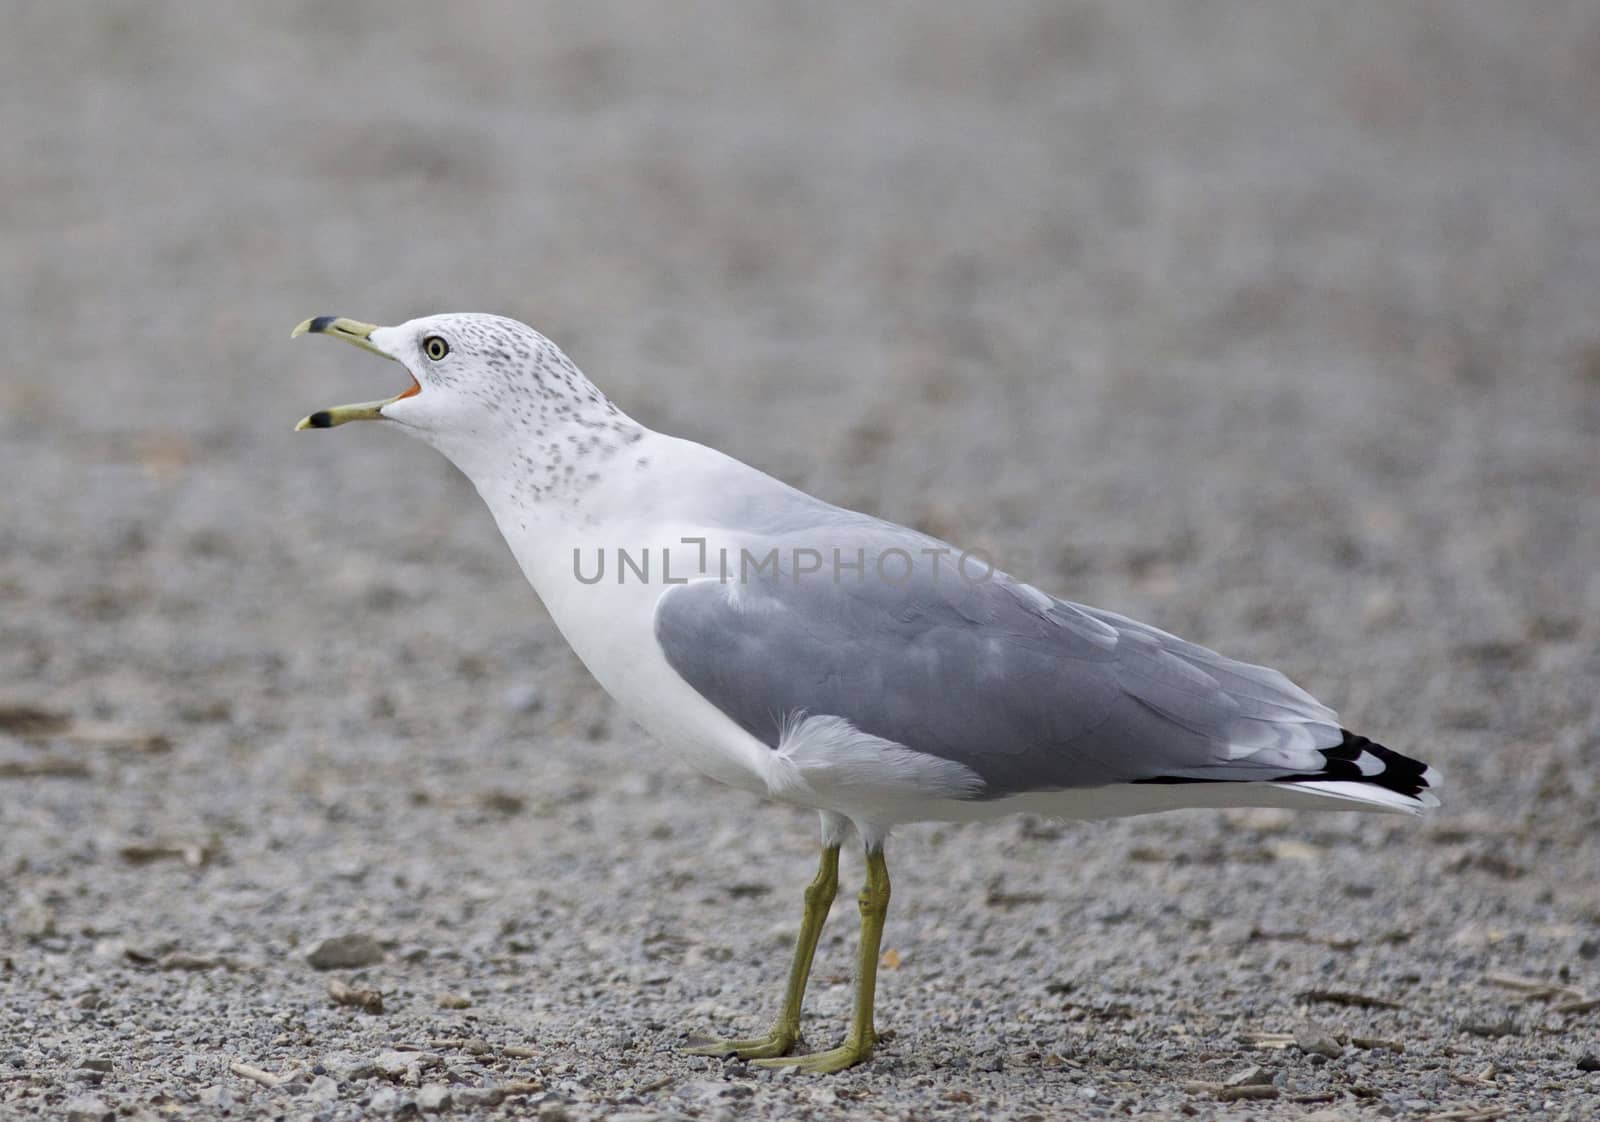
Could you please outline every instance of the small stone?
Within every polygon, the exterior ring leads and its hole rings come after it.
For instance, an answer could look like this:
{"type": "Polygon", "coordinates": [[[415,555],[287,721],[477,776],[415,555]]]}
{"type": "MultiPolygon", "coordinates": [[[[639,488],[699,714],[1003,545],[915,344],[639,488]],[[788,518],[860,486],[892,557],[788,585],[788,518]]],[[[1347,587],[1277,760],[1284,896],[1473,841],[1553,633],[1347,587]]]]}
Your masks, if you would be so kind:
{"type": "Polygon", "coordinates": [[[328,1075],[322,1074],[315,1077],[307,1087],[305,1093],[310,1097],[319,1101],[330,1101],[338,1098],[338,1083],[328,1075]]]}
{"type": "Polygon", "coordinates": [[[434,1053],[407,1051],[390,1051],[379,1054],[372,1062],[376,1073],[391,1080],[415,1086],[420,1084],[422,1071],[442,1064],[442,1057],[434,1053]]]}
{"type": "Polygon", "coordinates": [[[497,1106],[509,1098],[538,1094],[544,1091],[544,1085],[541,1081],[520,1080],[508,1083],[477,1088],[464,1087],[457,1090],[456,1101],[458,1106],[466,1108],[480,1108],[497,1106]]]}
{"type": "Polygon", "coordinates": [[[356,858],[350,858],[334,863],[329,871],[334,878],[354,883],[358,883],[364,880],[368,874],[369,868],[366,862],[356,858]]]}
{"type": "Polygon", "coordinates": [[[455,1010],[470,1008],[473,1004],[471,998],[455,993],[445,993],[439,995],[436,1000],[440,1008],[455,1010]]]}
{"type": "Polygon", "coordinates": [[[320,1065],[326,1073],[339,1083],[346,1083],[369,1078],[378,1072],[376,1066],[372,1059],[345,1052],[331,1053],[324,1057],[320,1065]]]}
{"type": "Polygon", "coordinates": [[[337,979],[330,979],[327,988],[328,997],[337,1005],[355,1008],[371,1014],[380,1014],[384,1012],[383,996],[380,991],[347,985],[337,979]]]}
{"type": "Polygon", "coordinates": [[[16,904],[11,925],[14,932],[27,940],[39,940],[55,935],[57,931],[56,919],[53,911],[40,898],[27,894],[22,894],[16,904]]]}
{"type": "Polygon", "coordinates": [[[384,960],[384,951],[380,944],[370,935],[359,933],[333,937],[323,940],[306,955],[307,962],[316,969],[337,969],[356,968],[373,965],[384,960]]]}
{"type": "Polygon", "coordinates": [[[1354,1122],[1354,1116],[1341,1109],[1332,1107],[1317,1110],[1302,1117],[1298,1122],[1354,1122]]]}
{"type": "Polygon", "coordinates": [[[1491,1038],[1518,1034],[1519,1030],[1515,1022],[1508,1016],[1493,1021],[1482,1019],[1465,1021],[1460,1026],[1461,1031],[1473,1035],[1491,1038]]]}
{"type": "Polygon", "coordinates": [[[1270,1083],[1263,1085],[1226,1086],[1215,1093],[1217,1100],[1222,1102],[1268,1100],[1279,1098],[1279,1089],[1270,1083]]]}
{"type": "Polygon", "coordinates": [[[1381,629],[1391,626],[1400,619],[1403,613],[1403,606],[1398,597],[1385,589],[1370,594],[1364,599],[1361,609],[1361,622],[1367,629],[1381,629]]]}
{"type": "Polygon", "coordinates": [[[198,1093],[198,1100],[203,1105],[215,1108],[218,1113],[230,1112],[235,1104],[235,1099],[231,1092],[225,1087],[220,1085],[213,1085],[202,1088],[198,1093]]]}
{"type": "Polygon", "coordinates": [[[102,1100],[91,1096],[84,1096],[69,1100],[66,1105],[66,1122],[113,1122],[116,1112],[102,1100]]]}
{"type": "Polygon", "coordinates": [[[514,714],[531,715],[540,712],[545,705],[539,688],[531,684],[518,684],[507,689],[502,696],[505,707],[514,714]]]}
{"type": "Polygon", "coordinates": [[[1259,1065],[1253,1065],[1229,1077],[1225,1082],[1225,1086],[1248,1086],[1269,1085],[1274,1082],[1274,1072],[1259,1065]]]}
{"type": "Polygon", "coordinates": [[[1588,1053],[1579,1058],[1576,1065],[1578,1070],[1586,1072],[1600,1072],[1600,1055],[1593,1053],[1588,1053]]]}
{"type": "Polygon", "coordinates": [[[367,1105],[369,1111],[374,1114],[381,1115],[391,1115],[397,1112],[402,1104],[400,1092],[393,1087],[383,1086],[373,1092],[367,1105]]]}
{"type": "Polygon", "coordinates": [[[479,803],[486,809],[508,816],[520,814],[526,806],[526,800],[523,796],[510,792],[496,790],[483,793],[479,797],[479,803]]]}
{"type": "MultiPolygon", "coordinates": [[[[720,1096],[723,1085],[720,1080],[687,1080],[676,1085],[673,1092],[674,1097],[702,1103],[714,1101],[720,1096]]],[[[815,1105],[829,1105],[822,1101],[822,1096],[832,1093],[824,1087],[811,1096],[811,1102],[815,1105]]]]}
{"type": "Polygon", "coordinates": [[[1343,1055],[1344,1049],[1327,1029],[1312,1022],[1304,1022],[1295,1028],[1295,1044],[1306,1055],[1321,1055],[1329,1059],[1338,1059],[1343,1055]]]}
{"type": "Polygon", "coordinates": [[[426,1084],[419,1089],[416,1098],[416,1104],[423,1113],[441,1113],[451,1110],[455,1104],[450,1087],[439,1084],[426,1084]]]}
{"type": "Polygon", "coordinates": [[[552,1100],[547,1100],[539,1106],[537,1117],[540,1122],[568,1122],[570,1116],[566,1104],[552,1100]]]}

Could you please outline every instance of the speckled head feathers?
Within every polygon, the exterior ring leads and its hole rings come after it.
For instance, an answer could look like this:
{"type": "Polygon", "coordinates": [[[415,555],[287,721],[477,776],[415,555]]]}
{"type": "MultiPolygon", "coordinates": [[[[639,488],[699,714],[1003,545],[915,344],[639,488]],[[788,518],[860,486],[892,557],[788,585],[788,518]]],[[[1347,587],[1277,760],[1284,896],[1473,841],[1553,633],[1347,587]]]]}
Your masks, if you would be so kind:
{"type": "Polygon", "coordinates": [[[381,416],[397,422],[434,445],[477,482],[515,470],[533,498],[578,487],[585,476],[584,461],[603,457],[639,439],[643,431],[600,391],[555,344],[531,327],[508,318],[476,312],[433,315],[371,332],[370,343],[411,371],[421,389],[384,404],[381,416]]]}
{"type": "Polygon", "coordinates": [[[453,313],[424,317],[372,332],[371,342],[407,367],[426,391],[432,388],[475,400],[491,411],[517,407],[518,402],[536,405],[531,415],[556,418],[596,411],[614,416],[618,411],[554,343],[527,325],[505,317],[474,313],[453,313]]]}

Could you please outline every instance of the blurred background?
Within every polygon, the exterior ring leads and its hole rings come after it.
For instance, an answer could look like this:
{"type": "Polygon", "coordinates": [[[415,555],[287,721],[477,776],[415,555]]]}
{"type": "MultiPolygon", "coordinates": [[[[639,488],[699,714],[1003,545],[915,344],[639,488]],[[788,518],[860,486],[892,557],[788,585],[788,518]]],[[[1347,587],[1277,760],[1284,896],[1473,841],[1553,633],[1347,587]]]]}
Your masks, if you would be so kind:
{"type": "MultiPolygon", "coordinates": [[[[1167,1068],[1128,1076],[1126,1094],[1149,1106],[1204,1060],[1170,1041],[1173,994],[1210,995],[1189,1008],[1189,1031],[1225,1034],[1253,1011],[1250,978],[1319,973],[1410,977],[1419,1055],[1457,1045],[1455,1025],[1499,1014],[1506,993],[1467,985],[1491,969],[1600,984],[1600,8],[1589,2],[11,5],[0,57],[0,989],[35,1027],[10,1042],[30,1071],[105,1048],[96,1019],[39,995],[144,997],[100,1095],[144,1101],[230,1087],[218,1056],[294,1061],[400,1031],[329,1008],[298,954],[316,935],[362,927],[387,933],[390,1004],[446,1036],[433,989],[480,984],[476,1032],[663,1064],[693,1026],[763,1020],[810,855],[810,821],[702,783],[625,725],[565,649],[468,486],[432,451],[376,426],[294,435],[312,408],[394,392],[395,371],[346,349],[287,337],[301,319],[332,312],[379,323],[445,310],[493,311],[528,320],[645,424],[715,445],[823,497],[985,548],[1050,590],[1282,668],[1371,736],[1442,766],[1447,809],[1430,825],[1197,814],[1098,827],[919,828],[902,845],[894,924],[908,967],[886,987],[900,1058],[1009,1056],[1009,1103],[1058,1092],[1074,1067],[1039,1074],[1038,1055],[1111,1062],[1075,1049],[1161,1040],[1167,1068]],[[1202,944],[1223,915],[1260,928],[1315,926],[1332,894],[1350,930],[1402,916],[1416,936],[1329,966],[1326,945],[1239,957],[1240,940],[1217,936],[1216,966],[1153,983],[1171,941],[1202,944]],[[1133,1011],[1095,1046],[1038,979],[1066,976],[1133,1011]],[[147,970],[127,953],[233,955],[259,1004],[235,1003],[239,981],[218,973],[147,970]],[[982,958],[972,916],[1040,932],[1025,958],[982,958]],[[995,911],[997,878],[1036,875],[1038,898],[995,911]],[[229,1028],[173,1061],[189,1015],[229,1028]],[[1147,916],[1140,938],[1083,925],[1084,914],[1147,916]],[[1038,1037],[1018,1042],[1000,1003],[1022,1003],[1038,1037]],[[641,983],[668,932],[674,980],[641,983]],[[272,1045],[290,1008],[305,1041],[272,1045]]],[[[1572,1068],[1558,1035],[1461,1045],[1496,1052],[1509,1094],[1572,1068]]],[[[0,1085],[0,1099],[66,1093],[46,1076],[0,1085]]],[[[935,1059],[920,1110],[936,1111],[950,1068],[935,1059]]]]}

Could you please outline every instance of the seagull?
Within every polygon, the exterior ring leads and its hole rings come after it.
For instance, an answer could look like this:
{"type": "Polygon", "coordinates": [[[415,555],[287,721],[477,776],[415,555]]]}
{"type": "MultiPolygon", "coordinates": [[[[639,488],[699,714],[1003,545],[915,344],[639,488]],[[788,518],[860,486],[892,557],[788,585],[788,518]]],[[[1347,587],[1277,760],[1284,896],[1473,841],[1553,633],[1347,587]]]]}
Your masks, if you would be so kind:
{"type": "Polygon", "coordinates": [[[1436,770],[1344,728],[1336,714],[1274,669],[1246,664],[1115,613],[1056,598],[931,535],[824,502],[712,448],[648,429],[622,412],[547,338],[519,321],[487,314],[437,314],[386,328],[330,315],[306,320],[292,334],[326,334],[401,364],[411,383],[395,397],[312,412],[296,428],[330,428],[354,421],[386,421],[434,446],[474,483],[526,577],[587,669],[632,719],[709,778],[820,814],[820,865],[808,887],[781,1010],[768,1033],[745,1039],[714,1039],[688,1050],[828,1074],[867,1061],[879,1039],[874,1020],[876,971],[891,888],[883,847],[894,826],[921,820],[974,821],[1021,812],[1073,819],[1099,819],[1182,808],[1255,806],[1420,813],[1438,805],[1436,770]],[[838,890],[840,849],[854,837],[865,852],[858,967],[851,1024],[839,1047],[797,1056],[803,999],[820,933],[838,890]]]}

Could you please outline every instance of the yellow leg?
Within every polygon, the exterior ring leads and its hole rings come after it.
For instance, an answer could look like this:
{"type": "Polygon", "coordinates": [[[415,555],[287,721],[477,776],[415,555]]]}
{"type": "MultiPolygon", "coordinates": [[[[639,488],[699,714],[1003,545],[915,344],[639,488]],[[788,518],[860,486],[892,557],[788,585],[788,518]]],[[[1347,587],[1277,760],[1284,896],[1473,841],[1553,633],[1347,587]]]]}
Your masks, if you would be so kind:
{"type": "Polygon", "coordinates": [[[878,1039],[874,1025],[875,983],[882,935],[890,897],[890,883],[883,853],[879,851],[867,853],[867,880],[858,898],[861,920],[859,971],[852,1024],[843,1044],[833,1049],[802,1056],[761,1060],[764,1066],[794,1065],[807,1072],[822,1074],[836,1072],[866,1061],[878,1039]]]}
{"type": "Polygon", "coordinates": [[[817,875],[805,891],[803,915],[782,1008],[770,1032],[764,1036],[744,1039],[716,1039],[685,1050],[692,1054],[720,1056],[733,1054],[745,1059],[771,1058],[785,1056],[799,1037],[801,1008],[816,949],[824,923],[837,893],[839,846],[823,848],[817,875]]]}

